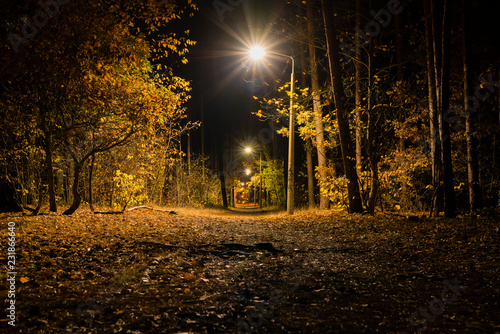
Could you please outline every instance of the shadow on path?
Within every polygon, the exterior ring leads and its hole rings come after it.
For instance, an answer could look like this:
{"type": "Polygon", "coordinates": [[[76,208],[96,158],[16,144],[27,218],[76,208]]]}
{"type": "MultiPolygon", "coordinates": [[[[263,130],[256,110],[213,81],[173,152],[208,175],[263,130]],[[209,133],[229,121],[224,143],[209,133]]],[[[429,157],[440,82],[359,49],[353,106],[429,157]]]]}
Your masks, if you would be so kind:
{"type": "Polygon", "coordinates": [[[234,207],[229,207],[227,210],[231,213],[237,214],[240,215],[249,215],[253,216],[258,215],[275,214],[284,210],[274,207],[265,207],[261,209],[257,206],[252,205],[254,204],[247,205],[249,204],[236,204],[236,206],[234,207]]]}

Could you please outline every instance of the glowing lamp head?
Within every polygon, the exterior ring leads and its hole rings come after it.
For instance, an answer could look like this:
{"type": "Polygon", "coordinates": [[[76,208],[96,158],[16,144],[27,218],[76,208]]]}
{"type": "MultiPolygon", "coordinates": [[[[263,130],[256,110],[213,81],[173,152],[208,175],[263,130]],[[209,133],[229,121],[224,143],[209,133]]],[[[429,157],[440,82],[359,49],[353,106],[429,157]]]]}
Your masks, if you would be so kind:
{"type": "Polygon", "coordinates": [[[251,171],[250,169],[246,169],[246,175],[248,175],[252,172],[251,171]]]}
{"type": "Polygon", "coordinates": [[[245,148],[245,150],[248,154],[249,153],[252,151],[251,148],[245,148]]]}
{"type": "Polygon", "coordinates": [[[254,60],[260,59],[265,56],[266,53],[263,48],[259,46],[254,46],[250,51],[250,55],[254,60]]]}

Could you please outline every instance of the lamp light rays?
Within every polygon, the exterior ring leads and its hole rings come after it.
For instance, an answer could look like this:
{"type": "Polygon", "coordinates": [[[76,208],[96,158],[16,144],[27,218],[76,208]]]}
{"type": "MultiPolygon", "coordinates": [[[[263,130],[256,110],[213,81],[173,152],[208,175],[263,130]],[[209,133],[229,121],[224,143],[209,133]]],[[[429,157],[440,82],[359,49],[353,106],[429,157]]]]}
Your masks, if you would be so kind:
{"type": "Polygon", "coordinates": [[[266,55],[266,53],[264,49],[260,46],[256,45],[258,46],[253,46],[250,50],[250,57],[256,60],[260,59],[266,55]]]}

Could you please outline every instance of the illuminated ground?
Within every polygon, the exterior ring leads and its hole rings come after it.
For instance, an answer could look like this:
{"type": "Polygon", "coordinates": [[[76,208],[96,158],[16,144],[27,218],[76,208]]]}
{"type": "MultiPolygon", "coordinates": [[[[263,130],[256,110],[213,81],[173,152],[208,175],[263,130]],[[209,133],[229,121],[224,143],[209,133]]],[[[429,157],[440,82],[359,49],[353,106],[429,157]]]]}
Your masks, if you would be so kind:
{"type": "MultiPolygon", "coordinates": [[[[254,215],[248,210],[243,211],[179,210],[177,214],[147,210],[135,210],[122,215],[93,215],[83,210],[70,217],[48,215],[30,218],[0,216],[2,230],[7,231],[7,220],[16,222],[17,239],[16,332],[45,333],[60,333],[71,330],[88,333],[392,333],[424,331],[428,333],[494,333],[500,331],[500,315],[499,225],[493,218],[447,220],[383,215],[374,217],[333,212],[298,212],[291,217],[282,212],[254,215]]],[[[2,329],[7,327],[6,320],[2,319],[2,329]]]]}

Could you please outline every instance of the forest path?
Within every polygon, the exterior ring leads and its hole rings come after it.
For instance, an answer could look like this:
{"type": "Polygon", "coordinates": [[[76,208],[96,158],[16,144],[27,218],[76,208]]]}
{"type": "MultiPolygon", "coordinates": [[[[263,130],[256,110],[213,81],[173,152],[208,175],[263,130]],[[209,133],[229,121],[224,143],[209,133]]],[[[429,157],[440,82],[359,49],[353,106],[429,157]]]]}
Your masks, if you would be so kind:
{"type": "Polygon", "coordinates": [[[17,330],[33,333],[60,333],[71,328],[85,332],[116,333],[392,333],[422,331],[433,333],[495,333],[500,331],[500,313],[499,224],[495,217],[476,219],[461,218],[452,220],[441,218],[410,217],[382,214],[374,216],[352,215],[335,211],[299,211],[291,216],[283,212],[257,213],[212,210],[174,209],[178,214],[138,209],[121,215],[94,215],[84,209],[71,216],[47,215],[35,217],[1,216],[1,228],[7,232],[7,221],[16,222],[17,330]]]}

